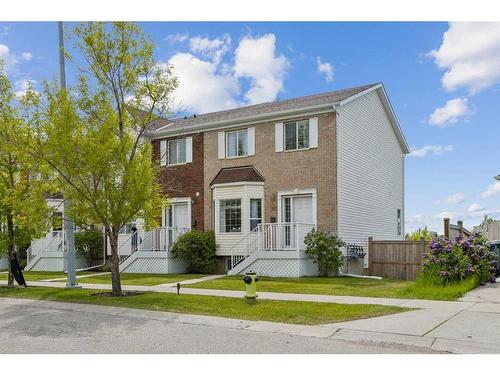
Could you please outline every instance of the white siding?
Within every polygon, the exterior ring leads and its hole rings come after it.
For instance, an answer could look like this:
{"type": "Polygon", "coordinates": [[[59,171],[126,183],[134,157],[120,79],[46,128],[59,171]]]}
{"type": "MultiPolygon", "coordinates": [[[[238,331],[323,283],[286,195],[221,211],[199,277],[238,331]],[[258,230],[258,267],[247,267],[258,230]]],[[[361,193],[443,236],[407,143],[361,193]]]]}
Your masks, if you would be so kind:
{"type": "Polygon", "coordinates": [[[338,234],[345,242],[363,245],[367,251],[367,238],[395,240],[404,239],[404,154],[379,96],[378,89],[347,103],[339,108],[338,115],[338,170],[337,174],[338,186],[338,234]],[[397,208],[402,212],[401,235],[397,234],[397,208]]]}

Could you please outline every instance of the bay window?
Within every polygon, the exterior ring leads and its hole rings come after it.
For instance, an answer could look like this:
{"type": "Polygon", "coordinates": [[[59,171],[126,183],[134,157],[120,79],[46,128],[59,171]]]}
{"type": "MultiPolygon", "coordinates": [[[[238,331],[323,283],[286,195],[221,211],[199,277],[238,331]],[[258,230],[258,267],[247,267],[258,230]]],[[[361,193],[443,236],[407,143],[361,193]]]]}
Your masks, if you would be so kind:
{"type": "Polygon", "coordinates": [[[260,199],[250,199],[250,231],[254,230],[258,225],[262,223],[262,200],[260,199]]]}
{"type": "Polygon", "coordinates": [[[222,233],[241,232],[241,199],[231,199],[227,200],[219,200],[219,231],[222,233]]]}

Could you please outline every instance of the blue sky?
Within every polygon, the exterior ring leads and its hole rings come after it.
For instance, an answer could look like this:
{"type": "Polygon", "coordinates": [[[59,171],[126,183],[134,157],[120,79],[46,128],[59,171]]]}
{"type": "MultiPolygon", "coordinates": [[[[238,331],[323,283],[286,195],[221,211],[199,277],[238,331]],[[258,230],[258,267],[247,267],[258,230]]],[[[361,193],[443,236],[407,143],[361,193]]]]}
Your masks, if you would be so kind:
{"type": "MultiPolygon", "coordinates": [[[[409,144],[414,151],[406,160],[406,215],[407,231],[426,225],[441,232],[443,216],[464,220],[466,227],[479,223],[485,213],[500,219],[500,182],[496,184],[492,177],[500,172],[500,24],[396,23],[234,23],[230,22],[208,23],[161,22],[140,24],[156,43],[156,59],[162,63],[172,63],[181,85],[176,93],[176,107],[191,113],[199,113],[270,100],[290,98],[376,82],[384,83],[409,144]]],[[[58,73],[57,28],[56,23],[0,23],[0,57],[5,60],[8,73],[19,95],[24,91],[26,79],[35,81],[35,86],[44,80],[56,78],[58,73]]],[[[74,64],[68,64],[68,82],[74,82],[80,58],[75,54],[74,64]]]]}

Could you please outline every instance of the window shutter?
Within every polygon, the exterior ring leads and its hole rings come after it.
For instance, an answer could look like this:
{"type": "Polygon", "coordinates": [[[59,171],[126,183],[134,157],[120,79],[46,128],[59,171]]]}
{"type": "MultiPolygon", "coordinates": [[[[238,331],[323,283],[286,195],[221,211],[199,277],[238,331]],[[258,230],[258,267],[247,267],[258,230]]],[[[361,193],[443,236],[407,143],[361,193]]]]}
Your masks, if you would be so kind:
{"type": "Polygon", "coordinates": [[[192,143],[192,137],[187,137],[186,140],[186,158],[185,156],[186,163],[191,163],[193,158],[192,143]]]}
{"type": "Polygon", "coordinates": [[[224,131],[220,131],[219,133],[218,131],[218,159],[224,159],[225,157],[225,133],[224,131]]]}
{"type": "Polygon", "coordinates": [[[166,166],[167,164],[167,142],[166,140],[162,140],[161,142],[160,140],[160,166],[166,166]]]}
{"type": "Polygon", "coordinates": [[[252,128],[248,128],[248,155],[255,155],[255,127],[250,127],[252,128]]]}
{"type": "Polygon", "coordinates": [[[310,143],[309,148],[314,148],[318,147],[318,119],[319,118],[315,117],[309,119],[309,133],[310,143]]]}
{"type": "Polygon", "coordinates": [[[275,151],[278,152],[282,152],[283,150],[283,123],[276,123],[275,126],[275,151]]]}

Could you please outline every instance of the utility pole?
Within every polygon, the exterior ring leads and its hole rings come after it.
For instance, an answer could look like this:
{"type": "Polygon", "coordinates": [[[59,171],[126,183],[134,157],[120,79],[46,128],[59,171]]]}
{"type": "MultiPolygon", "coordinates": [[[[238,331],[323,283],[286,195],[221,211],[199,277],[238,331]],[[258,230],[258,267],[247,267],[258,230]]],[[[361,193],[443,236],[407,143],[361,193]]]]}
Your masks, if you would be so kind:
{"type": "MultiPolygon", "coordinates": [[[[72,288],[79,287],[76,280],[75,259],[74,232],[74,223],[69,218],[67,214],[70,212],[71,202],[67,197],[64,197],[64,223],[63,227],[64,231],[64,238],[66,246],[67,264],[67,281],[66,288],[72,288]]],[[[66,89],[65,65],[64,46],[63,22],[58,22],[59,46],[60,79],[60,83],[61,89],[66,89]]]]}

